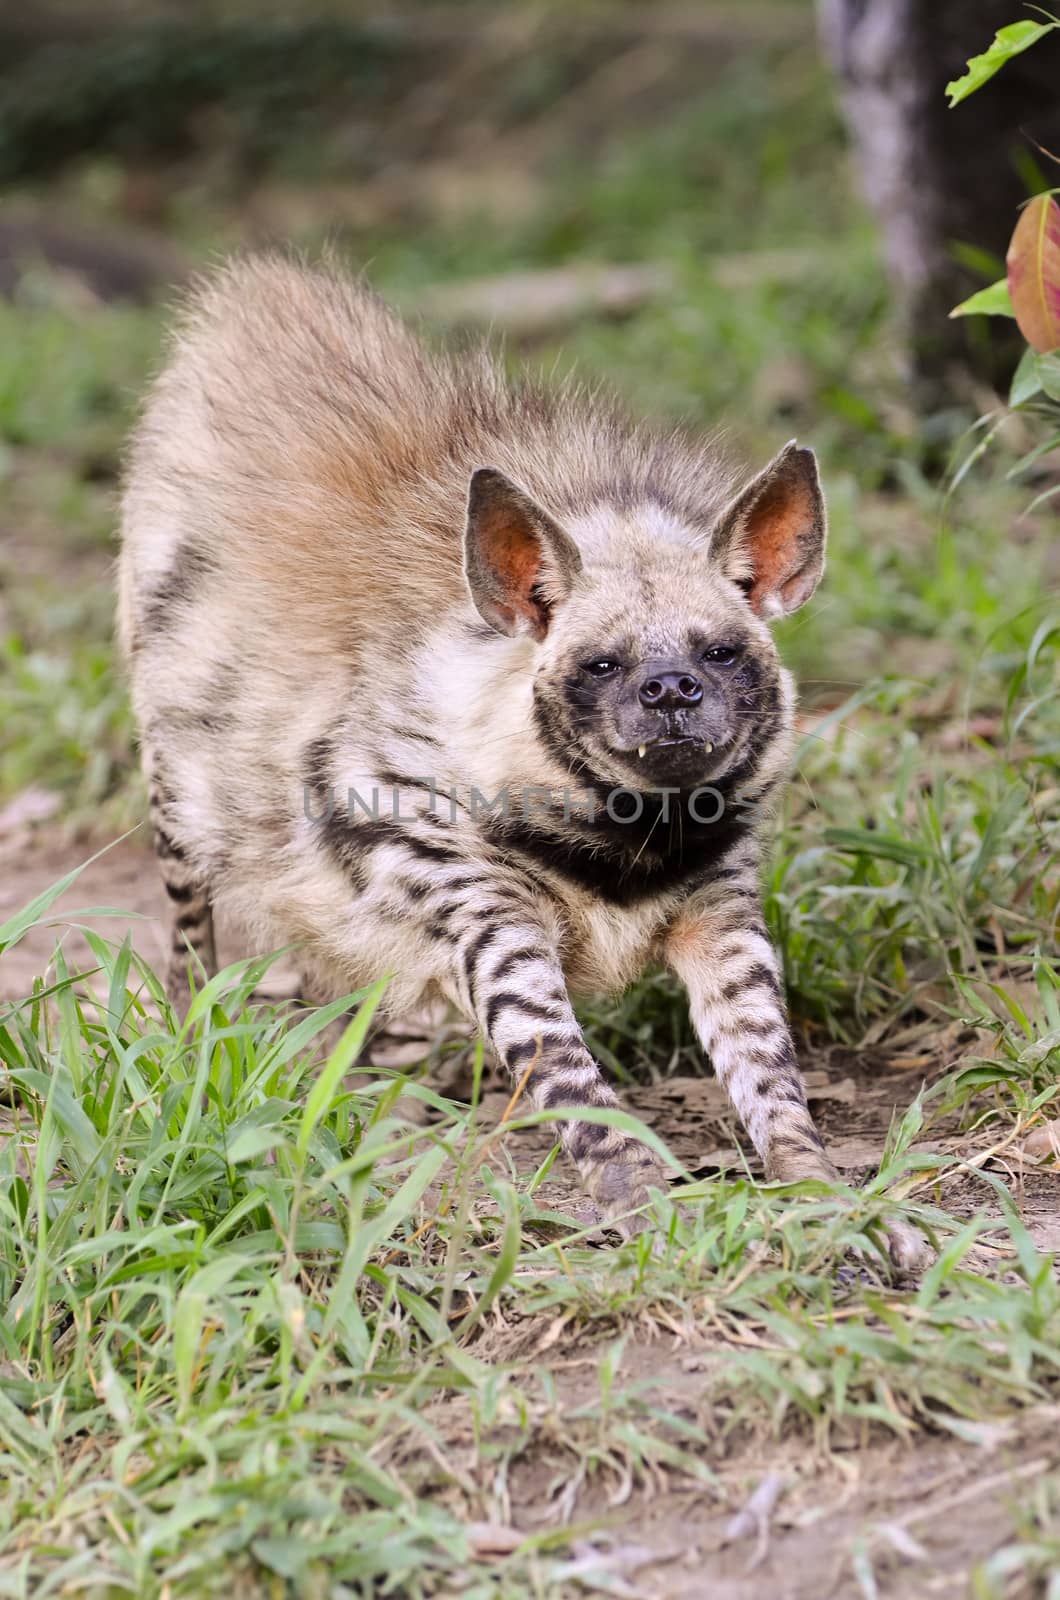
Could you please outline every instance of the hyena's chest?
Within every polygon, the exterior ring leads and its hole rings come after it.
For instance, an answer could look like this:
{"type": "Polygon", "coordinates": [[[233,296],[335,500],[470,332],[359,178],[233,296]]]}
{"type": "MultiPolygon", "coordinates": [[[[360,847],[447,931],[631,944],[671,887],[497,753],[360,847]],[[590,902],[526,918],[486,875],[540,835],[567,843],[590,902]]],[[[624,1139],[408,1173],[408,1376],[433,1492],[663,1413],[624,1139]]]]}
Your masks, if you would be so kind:
{"type": "Polygon", "coordinates": [[[614,907],[602,901],[580,898],[564,906],[566,933],[562,953],[564,972],[569,988],[576,993],[617,993],[624,989],[640,975],[656,954],[660,920],[658,906],[634,909],[614,907]]]}

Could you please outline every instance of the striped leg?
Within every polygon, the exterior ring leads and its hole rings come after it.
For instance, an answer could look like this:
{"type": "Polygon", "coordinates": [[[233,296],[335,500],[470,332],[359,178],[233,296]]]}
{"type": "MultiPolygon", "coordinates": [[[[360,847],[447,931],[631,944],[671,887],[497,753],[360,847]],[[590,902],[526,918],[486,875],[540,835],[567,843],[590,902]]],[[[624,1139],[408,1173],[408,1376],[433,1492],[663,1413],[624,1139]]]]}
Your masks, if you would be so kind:
{"type": "MultiPolygon", "coordinates": [[[[567,1107],[615,1108],[619,1101],[586,1046],[569,998],[558,953],[543,922],[513,914],[512,896],[501,893],[496,917],[480,918],[459,945],[461,996],[517,1085],[526,1077],[526,1092],[534,1109],[555,1110],[567,1107]]],[[[609,1218],[618,1218],[648,1201],[650,1187],[666,1188],[666,1177],[654,1154],[629,1135],[599,1124],[573,1121],[561,1124],[562,1145],[577,1167],[584,1188],[609,1218]]]]}
{"type": "Polygon", "coordinates": [[[836,1174],[808,1108],[805,1090],[786,1016],[776,956],[753,904],[741,891],[720,889],[715,905],[681,920],[670,932],[666,959],[687,988],[693,1025],[720,1082],[747,1131],[770,1180],[791,1182],[806,1178],[835,1179],[836,1174]]]}
{"type": "MultiPolygon", "coordinates": [[[[568,996],[560,956],[561,929],[556,909],[519,874],[496,860],[464,854],[450,830],[424,813],[400,827],[387,823],[337,824],[323,834],[324,845],[345,877],[355,879],[360,916],[342,921],[334,957],[343,964],[341,941],[350,933],[358,939],[365,925],[404,930],[393,951],[420,949],[423,970],[431,970],[444,995],[476,1022],[533,1109],[612,1108],[619,1103],[586,1046],[568,996]]],[[[648,1186],[666,1187],[656,1158],[634,1138],[601,1125],[562,1120],[559,1135],[589,1194],[616,1220],[648,1199],[648,1186]]],[[[351,972],[363,969],[364,956],[351,949],[348,965],[351,972]]],[[[371,959],[385,960],[377,949],[371,959]]]]}
{"type": "MultiPolygon", "coordinates": [[[[767,1179],[788,1183],[810,1178],[834,1181],[837,1175],[810,1114],[784,1007],[778,961],[761,920],[751,868],[746,874],[730,869],[714,887],[715,901],[681,919],[671,930],[667,944],[668,962],[687,987],[693,1024],[720,1081],[764,1163],[767,1179]]],[[[896,1218],[885,1226],[893,1264],[905,1271],[921,1271],[934,1257],[918,1229],[896,1218]]]]}

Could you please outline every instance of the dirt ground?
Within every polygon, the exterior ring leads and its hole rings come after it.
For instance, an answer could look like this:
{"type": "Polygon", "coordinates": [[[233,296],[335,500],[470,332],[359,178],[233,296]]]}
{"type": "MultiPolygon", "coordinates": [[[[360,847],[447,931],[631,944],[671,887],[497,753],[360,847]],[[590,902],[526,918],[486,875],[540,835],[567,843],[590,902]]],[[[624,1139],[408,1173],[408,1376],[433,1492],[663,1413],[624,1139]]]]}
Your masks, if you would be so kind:
{"type": "MultiPolygon", "coordinates": [[[[575,1522],[607,1529],[610,1593],[652,1600],[760,1600],[823,1600],[827,1597],[956,1595],[966,1593],[969,1569],[1012,1536],[1022,1506],[1041,1475],[1060,1469],[1060,1409],[1046,1406],[1020,1419],[970,1426],[964,1438],[915,1431],[904,1441],[834,1433],[829,1440],[718,1438],[716,1490],[655,1469],[641,1485],[572,1482],[560,1449],[520,1458],[508,1486],[512,1517],[505,1527],[481,1526],[476,1535],[485,1554],[512,1537],[575,1522]],[[749,1501],[750,1509],[737,1526],[731,1509],[749,1501]]],[[[5,957],[0,973],[0,1000],[17,998],[44,971],[59,934],[70,963],[90,963],[81,922],[116,940],[129,933],[137,950],[154,960],[162,949],[163,896],[147,844],[138,832],[105,848],[55,906],[52,925],[39,927],[5,957]],[[81,916],[83,908],[116,907],[119,917],[81,916]]],[[[810,1097],[842,1175],[855,1184],[876,1166],[894,1109],[907,1106],[926,1069],[834,1047],[804,1058],[810,1097]]],[[[661,1135],[693,1174],[705,1178],[738,1162],[733,1122],[717,1085],[709,1078],[673,1077],[625,1090],[626,1103],[661,1135]]],[[[647,1402],[713,1431],[701,1373],[725,1354],[709,1329],[675,1328],[672,1338],[655,1326],[627,1338],[616,1380],[641,1386],[647,1402]]],[[[540,1381],[541,1363],[565,1410],[598,1399],[601,1344],[586,1345],[584,1330],[534,1325],[488,1329],[479,1355],[520,1364],[530,1405],[545,1415],[554,1404],[540,1381]]],[[[60,842],[49,828],[15,821],[0,838],[0,922],[91,855],[92,845],[60,842]]],[[[1060,1173],[1002,1167],[1039,1247],[1060,1250],[1060,1173]]],[[[476,1445],[463,1401],[436,1401],[432,1415],[451,1465],[473,1477],[476,1445]]],[[[389,1066],[424,1058],[431,1032],[411,1023],[376,1041],[378,1059],[389,1066]]],[[[542,1207],[595,1220],[558,1163],[537,1194],[542,1207]]],[[[958,1214],[989,1204],[991,1191],[969,1171],[947,1184],[944,1204],[958,1214]]],[[[550,1146],[547,1129],[507,1136],[518,1169],[532,1172],[550,1146]]],[[[936,1127],[925,1148],[982,1154],[987,1140],[936,1127]]],[[[503,1081],[487,1080],[482,1127],[501,1120],[509,1091],[503,1081]]],[[[230,928],[221,934],[224,960],[245,953],[230,928]]],[[[583,1558],[598,1572],[599,1537],[583,1558]]],[[[459,1093],[458,1073],[443,1086],[459,1093]]]]}
{"type": "MultiPolygon", "coordinates": [[[[1060,1465],[1059,1416],[1053,1407],[1025,1426],[999,1427],[994,1437],[974,1446],[944,1439],[841,1449],[828,1456],[791,1445],[760,1446],[734,1464],[727,1484],[746,1480],[745,1527],[701,1490],[634,1497],[624,1504],[579,1502],[581,1514],[598,1514],[614,1528],[614,1567],[629,1586],[624,1593],[652,1600],[860,1600],[870,1593],[904,1598],[966,1595],[969,1569],[1011,1537],[1021,1506],[1038,1478],[1060,1465]],[[777,1495],[775,1508],[755,1522],[754,1498],[770,1499],[777,1495]]],[[[697,1356],[685,1354],[666,1373],[667,1357],[656,1352],[660,1400],[695,1395],[697,1356]]],[[[513,1488],[532,1507],[546,1479],[527,1473],[513,1488]]],[[[626,1354],[641,1366],[651,1353],[639,1348],[626,1354]]]]}

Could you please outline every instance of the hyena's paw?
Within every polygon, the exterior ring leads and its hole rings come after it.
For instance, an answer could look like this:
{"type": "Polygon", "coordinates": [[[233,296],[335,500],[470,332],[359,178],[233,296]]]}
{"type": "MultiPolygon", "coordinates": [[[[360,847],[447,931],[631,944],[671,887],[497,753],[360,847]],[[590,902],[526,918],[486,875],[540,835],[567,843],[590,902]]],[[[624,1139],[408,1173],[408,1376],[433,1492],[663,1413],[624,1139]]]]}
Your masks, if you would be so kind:
{"type": "MultiPolygon", "coordinates": [[[[891,1262],[896,1271],[905,1274],[916,1274],[924,1271],[935,1259],[934,1251],[918,1229],[902,1218],[889,1219],[883,1229],[891,1262]]],[[[792,1183],[810,1179],[834,1183],[839,1176],[825,1154],[808,1151],[785,1150],[771,1153],[767,1166],[767,1179],[774,1182],[792,1183]]]]}
{"type": "Polygon", "coordinates": [[[624,1237],[630,1237],[651,1225],[650,1214],[628,1215],[649,1204],[652,1189],[667,1190],[668,1180],[665,1169],[652,1152],[634,1140],[624,1140],[620,1147],[600,1152],[600,1160],[579,1163],[585,1189],[600,1208],[606,1221],[613,1224],[624,1237]]]}
{"type": "Polygon", "coordinates": [[[931,1266],[936,1258],[935,1253],[929,1242],[917,1228],[903,1219],[891,1219],[885,1224],[884,1233],[891,1262],[896,1270],[904,1274],[919,1274],[931,1266]]]}
{"type": "MultiPolygon", "coordinates": [[[[934,1250],[916,1227],[902,1220],[891,1220],[884,1225],[883,1234],[892,1268],[899,1277],[918,1277],[937,1259],[934,1250]]],[[[876,1270],[867,1263],[865,1253],[858,1248],[851,1251],[855,1262],[840,1267],[836,1274],[836,1281],[842,1288],[854,1284],[876,1284],[878,1280],[876,1270]]]]}

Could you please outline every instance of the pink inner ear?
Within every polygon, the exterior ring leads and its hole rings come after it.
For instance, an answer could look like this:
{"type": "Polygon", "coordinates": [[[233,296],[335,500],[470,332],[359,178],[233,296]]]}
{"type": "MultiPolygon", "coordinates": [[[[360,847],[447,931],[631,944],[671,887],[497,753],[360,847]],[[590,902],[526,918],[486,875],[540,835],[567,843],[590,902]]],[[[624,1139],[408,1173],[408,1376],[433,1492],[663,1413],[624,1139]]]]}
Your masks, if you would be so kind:
{"type": "Polygon", "coordinates": [[[807,485],[798,479],[788,477],[766,489],[753,506],[748,516],[743,545],[752,567],[753,577],[749,598],[755,610],[760,611],[767,596],[783,595],[786,605],[793,609],[800,586],[797,580],[806,562],[805,535],[814,526],[815,514],[814,498],[807,485]]]}
{"type": "Polygon", "coordinates": [[[540,606],[535,602],[532,592],[541,572],[541,544],[515,509],[506,507],[493,507],[482,518],[480,540],[491,567],[499,582],[506,606],[513,614],[527,619],[536,637],[543,637],[544,625],[540,606]]]}
{"type": "Polygon", "coordinates": [[[510,527],[501,531],[490,544],[493,563],[514,605],[519,609],[529,609],[530,593],[539,575],[541,563],[539,546],[536,539],[527,536],[524,530],[514,527],[510,527]]]}

